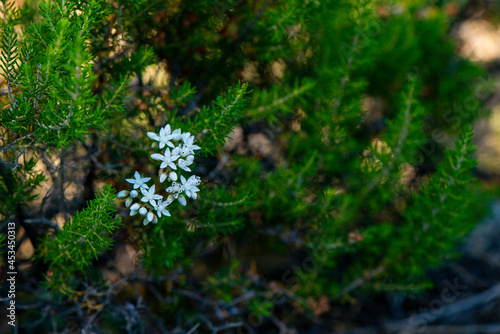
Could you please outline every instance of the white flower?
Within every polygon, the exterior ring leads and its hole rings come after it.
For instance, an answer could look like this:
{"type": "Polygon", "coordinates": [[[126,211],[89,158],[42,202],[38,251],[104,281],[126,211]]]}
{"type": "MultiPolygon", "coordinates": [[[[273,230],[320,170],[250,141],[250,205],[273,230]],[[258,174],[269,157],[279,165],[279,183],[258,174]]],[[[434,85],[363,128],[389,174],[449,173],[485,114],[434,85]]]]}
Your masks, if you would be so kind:
{"type": "Polygon", "coordinates": [[[149,202],[152,206],[156,205],[156,204],[155,200],[160,199],[164,196],[156,194],[155,193],[155,184],[148,189],[150,190],[141,189],[141,191],[144,196],[141,200],[143,202],[149,202]]]}
{"type": "Polygon", "coordinates": [[[158,217],[160,217],[161,219],[162,214],[166,216],[171,216],[169,212],[166,209],[166,207],[172,202],[167,200],[162,202],[161,200],[158,200],[158,203],[156,207],[155,208],[157,211],[158,217]]]}
{"type": "Polygon", "coordinates": [[[188,182],[194,184],[196,186],[200,185],[201,183],[201,178],[198,176],[192,175],[188,180],[188,182]]]}
{"type": "Polygon", "coordinates": [[[171,130],[170,125],[167,124],[166,126],[160,129],[159,136],[156,133],[150,132],[147,133],[147,136],[152,139],[159,142],[159,148],[161,149],[166,145],[167,145],[173,148],[175,146],[170,142],[171,136],[171,130]]]}
{"type": "Polygon", "coordinates": [[[166,148],[164,155],[156,153],[151,155],[151,158],[155,160],[161,160],[162,162],[160,168],[164,168],[168,166],[173,169],[177,169],[176,164],[175,166],[174,161],[178,159],[179,155],[174,154],[176,153],[175,149],[171,152],[174,152],[171,154],[170,148],[166,148]]]}
{"type": "Polygon", "coordinates": [[[198,150],[202,148],[194,144],[195,138],[195,136],[191,136],[189,132],[188,133],[184,133],[182,139],[185,145],[186,146],[190,148],[192,150],[198,150]]]}
{"type": "Polygon", "coordinates": [[[194,154],[194,152],[191,147],[192,146],[185,145],[184,144],[180,150],[180,156],[185,157],[191,154],[194,154]]]}
{"type": "Polygon", "coordinates": [[[147,189],[150,187],[145,183],[147,182],[152,178],[144,178],[136,171],[134,175],[135,179],[126,179],[126,181],[134,185],[134,189],[140,188],[143,189],[147,189]]]}
{"type": "Polygon", "coordinates": [[[178,167],[186,171],[191,171],[191,169],[187,166],[189,166],[193,163],[194,159],[194,157],[193,155],[189,155],[185,160],[181,158],[179,158],[178,163],[178,167]]]}
{"type": "Polygon", "coordinates": [[[129,191],[123,190],[124,191],[120,191],[117,196],[117,198],[124,198],[128,196],[129,195],[129,191]]]}
{"type": "Polygon", "coordinates": [[[194,199],[198,198],[196,192],[200,191],[197,187],[201,182],[200,178],[196,176],[192,175],[189,179],[186,180],[182,175],[181,178],[182,186],[186,195],[187,196],[192,198],[194,199]]]}
{"type": "MultiPolygon", "coordinates": [[[[172,186],[167,188],[166,191],[172,194],[174,198],[177,198],[179,194],[180,193],[184,190],[181,184],[174,182],[172,182],[172,186]]],[[[181,175],[181,179],[183,178],[181,175]]]]}
{"type": "MultiPolygon", "coordinates": [[[[166,208],[177,199],[181,205],[187,206],[187,197],[197,199],[198,186],[201,182],[200,177],[193,175],[187,179],[177,171],[177,167],[187,172],[191,172],[190,166],[194,163],[194,151],[202,148],[194,144],[196,137],[188,132],[182,133],[181,129],[176,129],[172,131],[171,126],[168,124],[159,130],[159,134],[152,132],[148,132],[147,135],[152,140],[159,142],[158,148],[162,151],[150,155],[152,159],[161,162],[158,178],[160,184],[164,183],[167,179],[173,183],[165,190],[167,194],[166,200],[162,201],[164,196],[155,193],[156,189],[154,184],[150,187],[146,184],[152,178],[144,177],[136,171],[133,179],[126,179],[126,181],[132,184],[133,188],[131,191],[125,190],[118,192],[117,198],[125,198],[125,206],[130,208],[130,217],[139,214],[144,216],[142,224],[157,223],[159,218],[163,216],[172,216],[166,208]],[[135,197],[140,199],[139,203],[133,203],[135,197]],[[179,183],[175,182],[180,178],[179,183]]],[[[155,142],[151,147],[156,147],[155,142]]]]}

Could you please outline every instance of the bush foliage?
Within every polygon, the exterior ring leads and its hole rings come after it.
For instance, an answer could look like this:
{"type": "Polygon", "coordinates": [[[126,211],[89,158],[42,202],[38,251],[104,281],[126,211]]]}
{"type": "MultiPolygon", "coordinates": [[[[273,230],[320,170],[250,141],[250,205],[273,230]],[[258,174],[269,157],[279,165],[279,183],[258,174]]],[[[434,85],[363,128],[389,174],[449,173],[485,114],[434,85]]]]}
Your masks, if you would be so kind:
{"type": "Polygon", "coordinates": [[[454,248],[485,212],[486,196],[471,174],[475,165],[471,123],[482,111],[482,101],[475,88],[490,89],[480,68],[454,54],[454,42],[447,36],[456,18],[446,4],[417,0],[248,1],[228,0],[111,1],[81,0],[28,1],[20,8],[10,0],[2,0],[1,68],[3,72],[0,119],[0,197],[1,241],[9,222],[15,222],[18,238],[18,304],[36,304],[36,308],[19,311],[17,324],[27,332],[62,331],[70,325],[84,330],[117,333],[267,332],[311,326],[309,319],[327,312],[329,302],[350,301],[351,297],[383,291],[419,292],[431,286],[425,273],[455,255],[454,248]],[[147,132],[157,132],[166,125],[192,134],[201,150],[190,169],[202,178],[199,197],[185,206],[169,205],[170,216],[161,216],[156,224],[143,225],[141,214],[132,216],[122,200],[116,200],[116,192],[132,189],[125,179],[133,177],[135,171],[148,178],[158,173],[158,164],[151,162],[152,147],[147,132]],[[125,272],[117,257],[126,248],[136,256],[132,271],[125,272]],[[32,256],[21,252],[24,244],[33,249],[32,256]]]}

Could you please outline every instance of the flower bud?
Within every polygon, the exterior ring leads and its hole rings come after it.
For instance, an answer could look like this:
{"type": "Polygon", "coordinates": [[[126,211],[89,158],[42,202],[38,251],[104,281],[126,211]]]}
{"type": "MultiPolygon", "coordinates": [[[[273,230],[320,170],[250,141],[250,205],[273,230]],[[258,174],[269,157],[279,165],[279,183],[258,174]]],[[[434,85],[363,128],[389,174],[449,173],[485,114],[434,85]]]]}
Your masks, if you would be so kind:
{"type": "Polygon", "coordinates": [[[130,193],[130,197],[135,198],[138,196],[138,192],[136,190],[132,190],[130,193]]]}
{"type": "Polygon", "coordinates": [[[129,197],[125,200],[125,206],[128,207],[132,204],[133,198],[129,197]]]}
{"type": "Polygon", "coordinates": [[[139,214],[144,215],[146,215],[147,211],[148,210],[144,207],[141,207],[139,210],[139,214]]]}
{"type": "Polygon", "coordinates": [[[124,198],[128,196],[129,195],[129,191],[123,190],[124,191],[120,191],[117,196],[119,198],[124,198]]]}
{"type": "Polygon", "coordinates": [[[169,175],[170,180],[173,181],[177,181],[177,174],[175,172],[171,172],[169,175]]]}

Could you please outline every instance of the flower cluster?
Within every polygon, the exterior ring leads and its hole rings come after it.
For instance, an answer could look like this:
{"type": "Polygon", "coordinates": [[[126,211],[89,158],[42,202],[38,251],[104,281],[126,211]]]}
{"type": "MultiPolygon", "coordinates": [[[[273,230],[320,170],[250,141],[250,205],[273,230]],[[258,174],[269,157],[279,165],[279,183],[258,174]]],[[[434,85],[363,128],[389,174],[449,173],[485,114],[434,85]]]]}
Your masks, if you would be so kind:
{"type": "Polygon", "coordinates": [[[130,215],[133,216],[138,213],[144,217],[143,223],[146,225],[150,222],[157,223],[158,219],[163,216],[171,216],[167,208],[176,198],[183,207],[187,204],[186,197],[197,199],[198,186],[201,182],[200,177],[193,175],[186,179],[183,175],[180,175],[181,171],[191,172],[189,166],[193,164],[195,151],[201,148],[194,144],[196,138],[188,132],[184,133],[179,129],[172,131],[170,125],[166,125],[165,127],[161,128],[159,134],[152,132],[148,132],[147,136],[151,139],[158,142],[158,147],[161,153],[155,153],[151,155],[152,159],[161,162],[158,181],[161,185],[168,179],[171,183],[165,190],[167,194],[166,200],[164,200],[164,196],[156,193],[156,185],[149,186],[150,177],[144,177],[136,171],[133,179],[125,179],[134,186],[132,191],[121,191],[118,195],[119,198],[126,198],[125,205],[130,208],[130,215]],[[139,201],[133,204],[135,198],[139,201]]]}

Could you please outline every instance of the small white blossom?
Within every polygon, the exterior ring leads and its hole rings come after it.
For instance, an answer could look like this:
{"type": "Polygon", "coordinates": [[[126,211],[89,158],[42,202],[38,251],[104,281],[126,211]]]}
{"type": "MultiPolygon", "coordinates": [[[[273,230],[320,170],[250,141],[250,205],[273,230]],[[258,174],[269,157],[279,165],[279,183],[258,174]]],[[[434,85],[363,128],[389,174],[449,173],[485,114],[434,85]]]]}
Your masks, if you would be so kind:
{"type": "Polygon", "coordinates": [[[169,212],[168,212],[166,208],[171,202],[170,200],[170,202],[167,200],[162,202],[161,200],[158,200],[158,205],[157,203],[156,210],[159,218],[160,217],[161,219],[162,214],[166,216],[171,216],[169,212]]]}
{"type": "Polygon", "coordinates": [[[151,159],[158,160],[162,161],[160,168],[166,168],[167,166],[175,170],[177,168],[173,161],[177,160],[179,157],[179,155],[176,155],[175,149],[172,154],[169,148],[167,148],[162,156],[162,154],[160,154],[156,153],[151,155],[151,159]]]}
{"type": "Polygon", "coordinates": [[[181,158],[179,158],[178,163],[178,167],[186,171],[191,171],[191,169],[187,166],[189,166],[193,163],[194,159],[194,157],[193,155],[189,155],[185,160],[181,158]]]}
{"type": "Polygon", "coordinates": [[[182,186],[186,195],[187,196],[196,199],[197,195],[196,192],[200,191],[197,187],[201,182],[200,178],[196,176],[192,175],[189,179],[186,180],[182,175],[181,178],[182,186]]]}
{"type": "Polygon", "coordinates": [[[170,140],[172,136],[171,135],[171,130],[170,125],[166,125],[166,126],[160,129],[159,136],[156,133],[150,132],[147,133],[147,136],[152,139],[159,142],[159,148],[161,149],[166,145],[167,145],[173,148],[174,146],[171,142],[170,140]]]}
{"type": "Polygon", "coordinates": [[[202,148],[197,145],[194,145],[195,140],[195,136],[191,136],[189,132],[184,134],[183,135],[182,139],[183,141],[185,146],[189,147],[192,150],[198,150],[202,148]]]}
{"type": "Polygon", "coordinates": [[[145,183],[147,182],[152,178],[145,177],[147,178],[144,178],[136,171],[134,175],[135,179],[126,179],[126,181],[132,184],[134,189],[140,188],[141,190],[143,189],[147,189],[150,187],[145,183]]]}
{"type": "Polygon", "coordinates": [[[143,202],[148,202],[148,200],[150,204],[154,206],[156,204],[155,200],[160,199],[164,196],[156,194],[155,193],[155,184],[148,189],[150,190],[141,189],[141,191],[144,196],[141,200],[143,202]]]}
{"type": "MultiPolygon", "coordinates": [[[[180,183],[172,182],[172,186],[167,188],[166,191],[172,194],[174,198],[177,198],[179,194],[180,193],[184,190],[181,184],[180,183]]],[[[182,179],[182,176],[181,177],[182,179]]]]}

